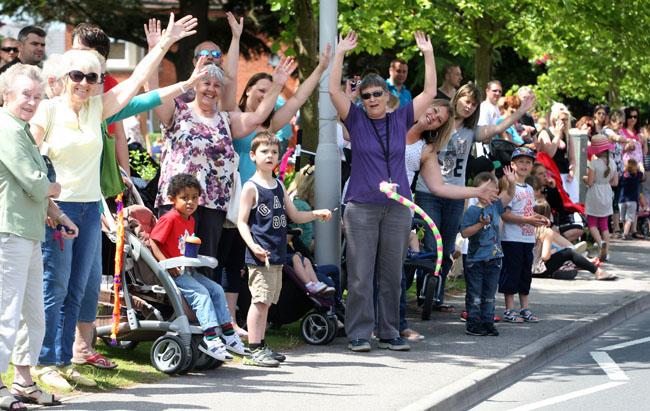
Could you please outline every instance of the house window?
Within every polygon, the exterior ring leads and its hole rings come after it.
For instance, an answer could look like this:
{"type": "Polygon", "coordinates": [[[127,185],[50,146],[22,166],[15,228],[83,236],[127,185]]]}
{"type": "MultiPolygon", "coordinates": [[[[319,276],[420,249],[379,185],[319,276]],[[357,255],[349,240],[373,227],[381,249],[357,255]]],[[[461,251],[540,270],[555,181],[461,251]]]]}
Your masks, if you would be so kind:
{"type": "Polygon", "coordinates": [[[107,68],[109,71],[114,70],[133,70],[137,64],[143,57],[143,49],[132,43],[126,42],[122,40],[111,39],[111,46],[107,62],[107,68]]]}

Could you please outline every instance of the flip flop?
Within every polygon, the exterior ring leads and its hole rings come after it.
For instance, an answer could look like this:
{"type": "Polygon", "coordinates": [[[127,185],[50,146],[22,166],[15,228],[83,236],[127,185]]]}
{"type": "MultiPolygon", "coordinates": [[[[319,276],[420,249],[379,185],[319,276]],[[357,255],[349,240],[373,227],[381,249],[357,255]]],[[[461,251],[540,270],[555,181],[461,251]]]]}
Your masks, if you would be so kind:
{"type": "Polygon", "coordinates": [[[73,358],[71,362],[77,365],[90,365],[100,369],[113,369],[117,367],[117,365],[107,358],[102,355],[98,353],[93,354],[88,356],[84,358],[77,359],[73,358]]]}

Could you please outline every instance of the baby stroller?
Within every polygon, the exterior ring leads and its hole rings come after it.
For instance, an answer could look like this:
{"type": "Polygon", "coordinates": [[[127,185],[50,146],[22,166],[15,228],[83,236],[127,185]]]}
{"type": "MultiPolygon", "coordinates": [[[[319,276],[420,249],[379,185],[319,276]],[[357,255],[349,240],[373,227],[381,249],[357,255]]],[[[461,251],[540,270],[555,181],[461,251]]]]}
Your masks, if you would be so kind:
{"type": "MultiPolygon", "coordinates": [[[[341,313],[337,311],[337,307],[333,299],[310,294],[296,275],[292,267],[284,264],[282,272],[283,276],[281,293],[278,303],[270,307],[267,321],[275,326],[289,324],[301,319],[300,329],[302,337],[308,344],[317,345],[325,345],[334,340],[339,330],[338,319],[341,313]]],[[[238,315],[242,319],[246,318],[250,306],[251,296],[247,287],[243,287],[238,300],[239,311],[238,315]]]]}
{"type": "MultiPolygon", "coordinates": [[[[203,342],[203,331],[198,325],[195,315],[185,301],[171,276],[166,270],[173,267],[197,267],[206,266],[214,268],[218,262],[214,258],[202,256],[195,258],[177,257],[159,263],[142,240],[148,238],[148,234],[155,223],[155,219],[152,212],[144,206],[135,204],[125,208],[125,243],[123,263],[122,285],[120,296],[122,307],[117,342],[121,348],[133,348],[141,341],[154,341],[150,355],[153,366],[160,371],[169,374],[180,374],[195,370],[204,370],[218,367],[223,363],[199,351],[199,347],[203,342]]],[[[105,235],[116,242],[116,222],[106,203],[104,209],[105,235]]],[[[96,336],[109,344],[112,325],[98,316],[96,336]]],[[[113,305],[112,287],[103,287],[100,296],[100,304],[112,311],[113,305]]],[[[139,202],[139,196],[136,190],[129,190],[131,198],[139,202]]]]}
{"type": "MultiPolygon", "coordinates": [[[[441,303],[437,297],[441,292],[442,282],[439,273],[435,272],[437,253],[436,251],[428,252],[411,252],[410,249],[404,263],[404,268],[407,280],[407,290],[411,286],[414,280],[416,281],[417,297],[417,304],[422,308],[421,319],[426,321],[430,319],[433,306],[441,303]]],[[[413,218],[413,227],[417,232],[422,229],[429,230],[428,226],[425,221],[418,218],[413,218]]]]}

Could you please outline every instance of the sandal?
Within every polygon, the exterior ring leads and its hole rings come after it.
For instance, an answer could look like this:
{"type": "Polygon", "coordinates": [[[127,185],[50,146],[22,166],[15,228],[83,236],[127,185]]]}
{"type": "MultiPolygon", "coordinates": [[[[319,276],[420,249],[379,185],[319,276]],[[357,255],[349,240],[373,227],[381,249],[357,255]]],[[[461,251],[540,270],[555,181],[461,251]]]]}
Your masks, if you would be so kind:
{"type": "Polygon", "coordinates": [[[9,410],[7,411],[16,410],[28,410],[23,403],[14,397],[6,386],[2,386],[0,389],[0,410],[9,410]]]}
{"type": "Polygon", "coordinates": [[[525,322],[535,323],[539,322],[539,318],[534,315],[530,309],[526,308],[521,310],[520,313],[521,319],[522,317],[525,322]]]}
{"type": "Polygon", "coordinates": [[[503,321],[513,323],[523,323],[524,319],[521,317],[519,315],[515,310],[506,310],[503,317],[503,321]]]}
{"type": "Polygon", "coordinates": [[[445,313],[455,313],[456,311],[454,306],[450,304],[442,304],[438,305],[433,305],[432,310],[445,313]]]}
{"type": "Polygon", "coordinates": [[[70,361],[76,365],[90,365],[100,369],[113,369],[117,367],[117,364],[114,363],[109,359],[99,353],[95,353],[90,355],[83,358],[74,358],[70,361]]]}
{"type": "Polygon", "coordinates": [[[24,386],[15,382],[12,385],[12,393],[19,401],[24,403],[41,405],[46,406],[51,406],[60,405],[62,402],[55,398],[53,394],[46,392],[41,389],[34,383],[28,386],[24,386]]]}

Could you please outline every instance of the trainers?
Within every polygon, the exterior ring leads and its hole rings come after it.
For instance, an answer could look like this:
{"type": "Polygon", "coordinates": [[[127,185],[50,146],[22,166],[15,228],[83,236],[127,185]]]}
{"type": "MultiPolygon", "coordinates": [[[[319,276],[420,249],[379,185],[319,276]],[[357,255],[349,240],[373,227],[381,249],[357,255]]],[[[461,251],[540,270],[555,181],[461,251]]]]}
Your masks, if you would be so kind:
{"type": "Polygon", "coordinates": [[[477,336],[484,336],[488,335],[487,331],[483,326],[482,324],[478,323],[471,323],[467,322],[465,333],[468,335],[477,336]]]}
{"type": "Polygon", "coordinates": [[[226,347],[221,339],[217,338],[210,340],[204,339],[204,344],[199,344],[199,350],[208,355],[220,361],[226,362],[227,361],[232,361],[233,359],[232,355],[229,354],[226,347]]]}
{"type": "Polygon", "coordinates": [[[270,353],[263,346],[252,351],[250,356],[243,358],[243,364],[248,365],[263,367],[277,367],[281,364],[279,361],[271,357],[270,353]]]}
{"type": "Polygon", "coordinates": [[[97,385],[96,381],[85,376],[80,373],[73,365],[68,365],[70,366],[62,367],[60,370],[61,375],[69,381],[76,383],[78,385],[88,387],[96,387],[97,385]]]}
{"type": "Polygon", "coordinates": [[[499,334],[498,330],[496,328],[493,323],[483,323],[482,326],[488,336],[498,336],[499,334]]]}
{"type": "Polygon", "coordinates": [[[378,343],[378,347],[383,349],[387,349],[395,351],[409,351],[411,347],[403,338],[399,337],[391,339],[380,339],[378,343]]]}
{"type": "Polygon", "coordinates": [[[371,346],[368,340],[364,339],[354,339],[356,340],[351,340],[348,345],[348,349],[354,352],[367,352],[371,351],[371,346]]]}
{"type": "Polygon", "coordinates": [[[576,253],[581,254],[587,251],[587,243],[586,241],[582,241],[577,243],[572,246],[573,249],[576,253]]]}
{"type": "Polygon", "coordinates": [[[334,295],[336,291],[337,290],[333,287],[331,287],[326,284],[321,282],[320,284],[322,284],[326,287],[318,294],[321,296],[326,297],[330,297],[334,295]]]}
{"type": "Polygon", "coordinates": [[[317,295],[319,294],[327,288],[327,285],[321,282],[313,283],[315,282],[309,282],[305,284],[305,286],[309,294],[313,295],[317,295]]]}
{"type": "Polygon", "coordinates": [[[58,390],[64,391],[68,391],[72,390],[72,386],[68,382],[61,374],[57,368],[49,366],[37,366],[32,368],[32,376],[39,379],[42,383],[51,387],[58,390]]]}
{"type": "Polygon", "coordinates": [[[264,348],[271,357],[279,362],[283,362],[286,360],[286,356],[277,352],[276,352],[269,347],[267,346],[264,347],[264,348]]]}
{"type": "Polygon", "coordinates": [[[231,335],[222,335],[221,338],[225,346],[226,350],[232,353],[242,356],[250,355],[250,350],[246,348],[238,335],[235,333],[231,335]]]}

